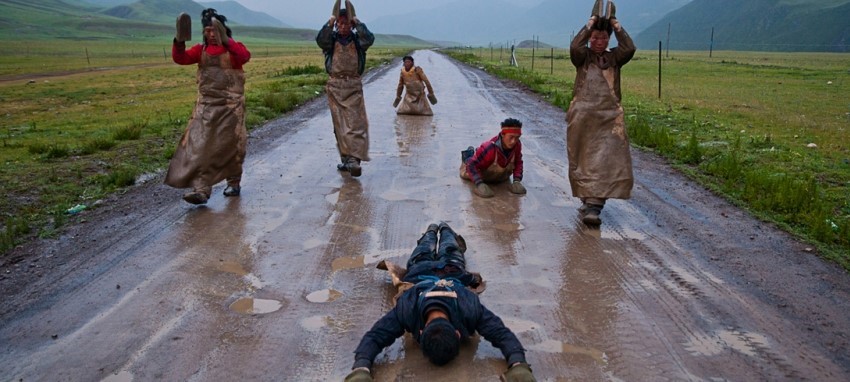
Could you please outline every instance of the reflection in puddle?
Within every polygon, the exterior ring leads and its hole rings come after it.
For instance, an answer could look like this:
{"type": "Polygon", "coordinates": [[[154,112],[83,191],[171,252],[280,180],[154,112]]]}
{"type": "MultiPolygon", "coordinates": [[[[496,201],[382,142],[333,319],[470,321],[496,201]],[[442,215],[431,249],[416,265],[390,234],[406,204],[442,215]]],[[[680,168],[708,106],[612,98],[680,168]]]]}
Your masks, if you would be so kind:
{"type": "Polygon", "coordinates": [[[517,232],[525,229],[525,227],[520,223],[507,223],[505,224],[495,224],[493,225],[497,230],[505,232],[517,232]]]}
{"type": "Polygon", "coordinates": [[[316,291],[307,295],[306,298],[309,302],[318,303],[325,303],[334,301],[343,295],[341,292],[331,289],[325,289],[323,290],[316,291]]]}
{"type": "Polygon", "coordinates": [[[359,256],[357,257],[341,257],[333,260],[332,265],[332,271],[337,271],[349,269],[357,269],[362,268],[365,264],[365,256],[359,256]]]}
{"type": "Polygon", "coordinates": [[[401,192],[393,190],[389,190],[379,195],[382,199],[389,201],[400,201],[404,200],[409,199],[409,196],[401,192]]]}
{"type": "Polygon", "coordinates": [[[276,300],[258,299],[247,297],[245,298],[241,298],[230,305],[230,309],[238,313],[247,314],[265,314],[274,312],[278,310],[282,307],[282,303],[276,300]]]}
{"type": "Polygon", "coordinates": [[[133,375],[127,371],[123,371],[117,374],[113,374],[101,380],[101,382],[133,382],[133,375]]]}
{"type": "Polygon", "coordinates": [[[248,273],[241,264],[235,262],[221,261],[218,268],[221,271],[238,275],[239,276],[244,276],[248,274],[248,273]]]}
{"type": "Polygon", "coordinates": [[[299,323],[301,327],[308,331],[312,332],[316,332],[327,326],[329,320],[328,316],[313,316],[302,319],[299,323]]]}
{"type": "Polygon", "coordinates": [[[333,205],[337,204],[339,197],[339,191],[332,193],[325,196],[326,201],[333,205]]]}
{"type": "Polygon", "coordinates": [[[559,353],[580,355],[584,355],[590,357],[600,364],[607,364],[608,358],[606,354],[598,349],[586,348],[552,340],[548,340],[528,347],[529,349],[548,353],[559,353]]]}

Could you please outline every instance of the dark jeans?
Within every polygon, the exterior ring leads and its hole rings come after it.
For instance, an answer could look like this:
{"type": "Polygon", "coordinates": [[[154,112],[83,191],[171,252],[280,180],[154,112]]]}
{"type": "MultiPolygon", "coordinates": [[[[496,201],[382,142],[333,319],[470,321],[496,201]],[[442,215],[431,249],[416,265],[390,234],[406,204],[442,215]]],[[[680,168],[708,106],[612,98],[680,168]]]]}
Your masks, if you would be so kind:
{"type": "Polygon", "coordinates": [[[455,232],[450,227],[443,227],[440,229],[439,250],[437,247],[438,238],[437,232],[432,231],[428,231],[417,241],[417,246],[413,251],[407,263],[407,267],[410,271],[417,264],[425,262],[443,262],[447,265],[442,269],[444,272],[436,271],[434,276],[442,276],[447,274],[466,273],[466,264],[464,254],[459,247],[455,232]]]}

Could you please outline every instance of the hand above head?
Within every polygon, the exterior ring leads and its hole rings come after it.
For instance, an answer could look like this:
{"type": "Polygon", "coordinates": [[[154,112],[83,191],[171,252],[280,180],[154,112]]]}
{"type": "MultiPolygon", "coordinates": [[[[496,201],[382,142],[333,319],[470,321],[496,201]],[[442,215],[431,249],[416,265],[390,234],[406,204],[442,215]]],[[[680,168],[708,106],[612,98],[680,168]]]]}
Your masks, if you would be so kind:
{"type": "Polygon", "coordinates": [[[591,17],[587,23],[586,26],[587,29],[592,29],[593,25],[596,23],[597,17],[598,16],[591,16],[591,17]]]}
{"type": "Polygon", "coordinates": [[[504,373],[500,377],[501,382],[536,382],[531,369],[528,364],[524,363],[517,363],[512,366],[504,373]]]}
{"type": "Polygon", "coordinates": [[[612,18],[610,21],[611,25],[615,31],[619,32],[622,30],[622,26],[621,25],[617,19],[612,18]]]}
{"type": "Polygon", "coordinates": [[[227,31],[223,24],[217,19],[213,17],[212,24],[216,33],[216,37],[220,44],[224,46],[227,46],[229,42],[229,38],[227,34],[227,31]]]}
{"type": "Polygon", "coordinates": [[[512,182],[509,188],[510,192],[521,195],[527,193],[526,189],[521,182],[522,181],[515,181],[513,182],[512,182]]]}
{"type": "Polygon", "coordinates": [[[363,368],[359,368],[354,370],[346,376],[344,382],[374,382],[368,369],[363,368]]]}
{"type": "Polygon", "coordinates": [[[181,13],[178,17],[176,23],[176,29],[175,40],[180,43],[191,40],[191,19],[189,15],[185,13],[181,13]]]}

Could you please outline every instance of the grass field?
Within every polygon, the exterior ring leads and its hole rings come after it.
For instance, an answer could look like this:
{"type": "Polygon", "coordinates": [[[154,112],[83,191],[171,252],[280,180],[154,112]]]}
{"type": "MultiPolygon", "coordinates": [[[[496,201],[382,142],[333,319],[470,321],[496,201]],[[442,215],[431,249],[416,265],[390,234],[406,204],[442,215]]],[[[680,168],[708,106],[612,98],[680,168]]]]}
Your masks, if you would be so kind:
{"type": "MultiPolygon", "coordinates": [[[[44,41],[8,41],[0,52],[0,179],[4,197],[0,201],[1,230],[0,252],[33,235],[50,237],[70,218],[66,210],[80,203],[91,208],[101,197],[134,183],[140,175],[165,169],[197,98],[196,66],[178,66],[170,60],[170,41],[140,42],[122,45],[104,41],[44,41]]],[[[253,58],[245,67],[249,130],[323,93],[326,79],[321,51],[314,43],[282,43],[270,40],[245,40],[253,58]]],[[[412,47],[376,45],[369,50],[368,68],[378,66],[410,51],[412,47]]]]}
{"type": "MultiPolygon", "coordinates": [[[[623,70],[622,85],[629,135],[634,145],[664,155],[678,169],[762,219],[773,222],[817,246],[821,254],[850,270],[850,130],[850,72],[847,65],[849,54],[731,52],[685,52],[661,52],[661,95],[659,99],[659,52],[640,52],[623,70]]],[[[519,67],[509,67],[507,52],[488,48],[452,50],[454,57],[485,69],[502,77],[522,82],[565,111],[571,99],[575,71],[566,50],[518,50],[519,67]]]]}

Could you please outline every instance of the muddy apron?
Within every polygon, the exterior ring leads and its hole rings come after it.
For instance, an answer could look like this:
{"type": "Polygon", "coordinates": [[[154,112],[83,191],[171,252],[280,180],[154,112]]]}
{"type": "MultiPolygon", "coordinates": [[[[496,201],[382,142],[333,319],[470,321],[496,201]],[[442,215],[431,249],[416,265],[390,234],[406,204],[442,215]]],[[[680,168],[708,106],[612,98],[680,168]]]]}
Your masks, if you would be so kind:
{"type": "Polygon", "coordinates": [[[358,70],[358,57],[355,44],[352,40],[347,46],[335,41],[333,59],[326,89],[339,154],[342,159],[352,156],[364,161],[368,161],[369,142],[368,131],[369,124],[366,112],[361,79],[358,70]]]}
{"type": "Polygon", "coordinates": [[[401,70],[400,80],[404,83],[405,95],[401,104],[397,111],[397,114],[426,115],[433,115],[429,102],[426,97],[425,88],[425,84],[419,74],[420,68],[414,66],[410,71],[406,71],[403,67],[401,70]]]}
{"type": "Polygon", "coordinates": [[[617,96],[617,67],[607,64],[613,59],[604,55],[600,57],[592,54],[582,69],[586,71],[583,79],[577,79],[577,86],[567,114],[567,147],[569,166],[569,178],[573,196],[581,198],[608,198],[629,199],[633,184],[632,165],[628,138],[625,129],[624,112],[617,96]],[[593,60],[601,59],[609,59],[601,63],[602,67],[593,60]]]}
{"type": "MultiPolygon", "coordinates": [[[[515,166],[515,153],[513,150],[508,158],[507,167],[502,167],[499,163],[498,158],[495,159],[491,165],[480,174],[482,179],[485,183],[500,183],[508,180],[513,173],[515,166]]],[[[466,163],[462,163],[460,167],[460,177],[467,180],[472,180],[472,179],[468,172],[468,168],[466,163]]],[[[499,153],[496,154],[498,157],[499,153]]]]}
{"type": "Polygon", "coordinates": [[[245,122],[244,74],[241,70],[233,69],[229,53],[213,56],[204,52],[198,65],[197,80],[199,86],[198,97],[192,116],[171,160],[164,184],[178,188],[192,187],[209,195],[212,186],[224,179],[237,180],[241,177],[244,158],[246,153],[247,133],[245,122]]]}

